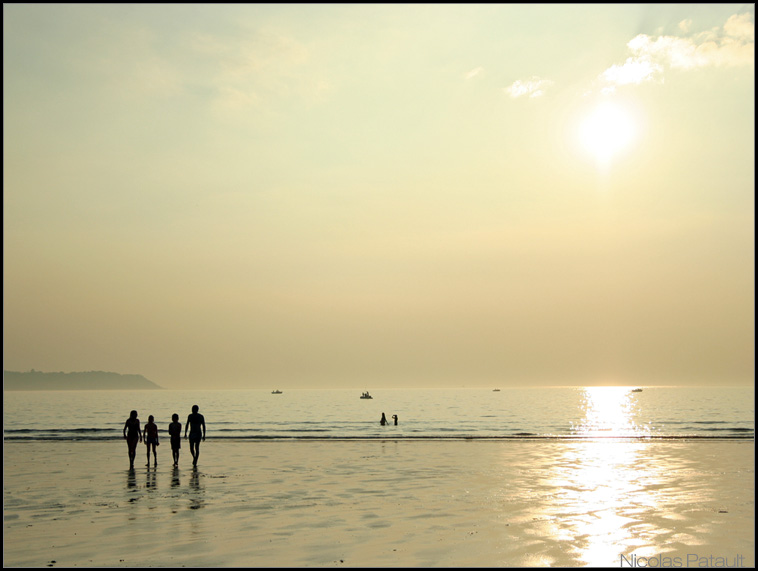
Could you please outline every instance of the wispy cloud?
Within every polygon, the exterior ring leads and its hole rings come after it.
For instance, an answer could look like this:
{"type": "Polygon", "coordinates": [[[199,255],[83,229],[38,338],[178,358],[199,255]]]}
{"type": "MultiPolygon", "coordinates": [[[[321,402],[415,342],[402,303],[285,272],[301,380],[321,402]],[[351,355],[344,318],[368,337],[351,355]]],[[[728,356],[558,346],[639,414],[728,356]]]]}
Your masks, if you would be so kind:
{"type": "Polygon", "coordinates": [[[469,80],[479,75],[484,71],[483,67],[479,66],[471,70],[464,75],[464,79],[468,81],[469,80]]]}
{"type": "Polygon", "coordinates": [[[545,94],[546,89],[553,85],[552,80],[542,79],[536,76],[533,76],[525,80],[518,80],[503,90],[513,98],[525,97],[534,98],[539,97],[545,94]]]}
{"type": "Polygon", "coordinates": [[[202,65],[202,74],[187,75],[187,83],[202,81],[202,89],[208,93],[211,107],[218,118],[224,117],[235,122],[245,118],[245,112],[269,112],[288,101],[297,101],[305,106],[315,105],[327,99],[333,91],[332,84],[317,65],[313,65],[311,49],[293,36],[261,28],[249,37],[240,34],[222,37],[205,34],[193,37],[188,50],[193,56],[195,70],[202,65]]]}
{"type": "MultiPolygon", "coordinates": [[[[731,16],[722,27],[684,37],[674,36],[651,36],[640,34],[628,42],[627,46],[631,54],[623,64],[615,64],[600,74],[600,80],[604,83],[606,91],[611,91],[618,86],[654,81],[662,81],[666,69],[689,70],[711,66],[754,66],[754,24],[750,13],[731,16]]],[[[679,29],[686,33],[692,26],[691,20],[685,20],[679,24],[679,29]]]]}

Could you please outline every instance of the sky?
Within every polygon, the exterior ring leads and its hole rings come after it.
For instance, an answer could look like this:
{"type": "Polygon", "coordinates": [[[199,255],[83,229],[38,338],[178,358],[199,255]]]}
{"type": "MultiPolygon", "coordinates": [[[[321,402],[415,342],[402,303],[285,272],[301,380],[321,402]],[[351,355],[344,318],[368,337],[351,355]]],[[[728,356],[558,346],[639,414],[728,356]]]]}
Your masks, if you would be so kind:
{"type": "Polygon", "coordinates": [[[5,371],[107,371],[141,375],[166,388],[320,388],[491,387],[561,385],[751,385],[754,378],[754,216],[755,104],[754,4],[297,5],[3,4],[4,231],[3,352],[5,371]]]}

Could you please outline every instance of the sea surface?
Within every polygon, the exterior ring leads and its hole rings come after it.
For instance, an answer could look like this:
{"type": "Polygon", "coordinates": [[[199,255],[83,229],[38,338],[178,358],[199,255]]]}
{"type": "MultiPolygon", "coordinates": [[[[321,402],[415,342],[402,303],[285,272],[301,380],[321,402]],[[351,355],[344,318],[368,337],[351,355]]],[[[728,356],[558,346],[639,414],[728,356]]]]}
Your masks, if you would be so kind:
{"type": "Polygon", "coordinates": [[[362,390],[284,389],[280,395],[268,390],[36,391],[4,391],[3,414],[4,441],[86,441],[123,439],[123,426],[131,410],[136,409],[143,425],[152,414],[163,438],[168,438],[167,428],[175,412],[183,426],[193,405],[197,404],[206,421],[208,439],[260,440],[265,439],[547,439],[611,438],[626,439],[754,439],[754,387],[645,387],[634,392],[634,387],[546,387],[541,388],[465,389],[386,389],[371,391],[372,399],[360,399],[362,390]],[[382,412],[391,424],[379,425],[382,412]],[[393,424],[392,415],[398,415],[398,425],[393,424]]]}

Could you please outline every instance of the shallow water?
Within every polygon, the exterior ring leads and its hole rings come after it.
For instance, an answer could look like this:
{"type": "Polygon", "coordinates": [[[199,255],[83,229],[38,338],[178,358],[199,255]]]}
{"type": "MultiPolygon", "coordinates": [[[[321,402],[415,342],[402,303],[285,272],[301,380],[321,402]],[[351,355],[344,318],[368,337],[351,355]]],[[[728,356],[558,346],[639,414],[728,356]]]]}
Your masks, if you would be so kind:
{"type": "Polygon", "coordinates": [[[647,387],[636,393],[629,387],[562,387],[513,389],[390,389],[371,391],[373,399],[360,399],[361,390],[283,390],[281,395],[262,390],[176,391],[4,391],[4,440],[98,440],[121,439],[123,425],[131,409],[136,409],[143,424],[152,413],[164,438],[173,413],[177,413],[184,424],[193,404],[198,404],[205,417],[208,439],[409,438],[563,438],[596,437],[637,438],[754,438],[754,388],[697,387],[647,387]],[[383,412],[391,423],[386,427],[378,423],[383,412]],[[398,415],[398,425],[392,424],[392,415],[398,415]]]}

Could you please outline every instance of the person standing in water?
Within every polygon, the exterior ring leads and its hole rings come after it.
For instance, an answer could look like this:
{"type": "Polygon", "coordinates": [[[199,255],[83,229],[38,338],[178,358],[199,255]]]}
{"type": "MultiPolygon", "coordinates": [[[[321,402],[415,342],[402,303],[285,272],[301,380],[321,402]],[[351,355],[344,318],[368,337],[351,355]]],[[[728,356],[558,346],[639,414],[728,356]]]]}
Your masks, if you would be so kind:
{"type": "Polygon", "coordinates": [[[178,414],[174,413],[172,416],[172,423],[169,425],[168,430],[170,438],[174,466],[178,466],[179,456],[179,452],[181,445],[181,423],[178,422],[179,418],[178,414]]]}
{"type": "Polygon", "coordinates": [[[380,424],[383,426],[387,424],[388,424],[388,422],[384,413],[383,412],[380,420],[380,424]]]}
{"type": "Polygon", "coordinates": [[[147,448],[147,466],[150,466],[150,450],[152,445],[154,461],[154,465],[157,466],[157,451],[156,449],[159,444],[158,433],[158,428],[154,421],[154,416],[150,415],[144,429],[144,433],[143,437],[147,448]]]}
{"type": "Polygon", "coordinates": [[[137,443],[142,441],[142,434],[140,428],[140,420],[137,418],[138,414],[136,410],[132,410],[128,419],[126,420],[123,431],[124,438],[127,442],[128,448],[128,453],[130,464],[130,469],[134,469],[134,461],[136,454],[137,443]]]}
{"type": "Polygon", "coordinates": [[[392,415],[392,417],[394,420],[394,425],[398,425],[398,416],[396,415],[392,415]]]}
{"type": "Polygon", "coordinates": [[[188,417],[185,427],[185,437],[187,437],[187,432],[189,428],[189,434],[190,452],[193,458],[193,465],[196,465],[199,457],[199,445],[201,440],[205,440],[206,427],[203,415],[198,412],[199,408],[198,405],[193,405],[192,412],[188,417]]]}

